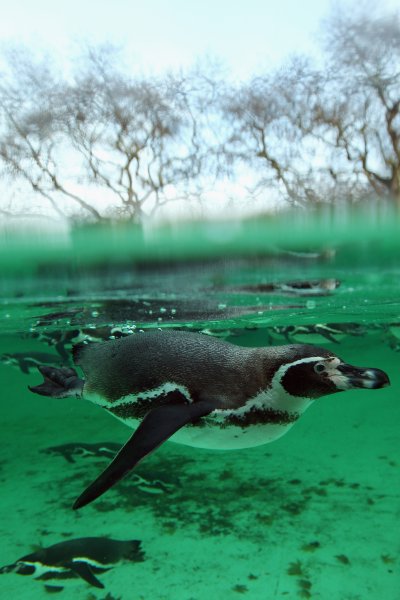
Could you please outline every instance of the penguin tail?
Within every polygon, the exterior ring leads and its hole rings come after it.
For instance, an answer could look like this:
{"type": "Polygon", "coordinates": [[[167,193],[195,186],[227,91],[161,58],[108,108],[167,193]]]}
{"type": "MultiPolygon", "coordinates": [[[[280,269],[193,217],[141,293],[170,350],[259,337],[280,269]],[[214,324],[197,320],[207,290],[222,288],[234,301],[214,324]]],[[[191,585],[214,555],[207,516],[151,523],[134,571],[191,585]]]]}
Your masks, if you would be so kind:
{"type": "Polygon", "coordinates": [[[29,390],[40,395],[56,398],[63,398],[68,397],[81,396],[84,383],[84,381],[78,377],[77,373],[74,369],[66,367],[59,368],[51,367],[45,365],[41,365],[37,367],[43,378],[43,382],[36,386],[28,386],[29,390]]]}
{"type": "Polygon", "coordinates": [[[127,542],[127,549],[124,553],[124,559],[134,562],[141,562],[145,560],[145,554],[142,548],[142,544],[140,540],[134,540],[127,542]]]}

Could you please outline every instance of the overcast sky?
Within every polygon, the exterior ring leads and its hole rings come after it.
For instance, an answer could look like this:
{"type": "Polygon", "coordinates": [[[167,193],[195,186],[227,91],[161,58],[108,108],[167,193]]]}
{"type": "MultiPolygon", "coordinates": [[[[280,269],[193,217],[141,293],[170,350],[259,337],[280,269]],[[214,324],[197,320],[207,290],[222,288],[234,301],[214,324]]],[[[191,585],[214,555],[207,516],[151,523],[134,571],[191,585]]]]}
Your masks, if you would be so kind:
{"type": "MultiPolygon", "coordinates": [[[[321,19],[340,3],[329,0],[203,0],[196,2],[189,0],[37,0],[0,0],[0,42],[23,42],[36,48],[45,48],[66,58],[76,52],[76,47],[81,40],[97,43],[108,41],[127,47],[129,60],[143,72],[157,72],[164,69],[192,64],[196,59],[205,55],[222,59],[236,77],[244,77],[264,67],[279,63],[291,53],[298,52],[313,53],[317,47],[316,35],[321,19]]],[[[383,0],[373,5],[395,7],[397,2],[392,0],[383,0]]],[[[359,6],[359,2],[345,2],[359,6]]]]}

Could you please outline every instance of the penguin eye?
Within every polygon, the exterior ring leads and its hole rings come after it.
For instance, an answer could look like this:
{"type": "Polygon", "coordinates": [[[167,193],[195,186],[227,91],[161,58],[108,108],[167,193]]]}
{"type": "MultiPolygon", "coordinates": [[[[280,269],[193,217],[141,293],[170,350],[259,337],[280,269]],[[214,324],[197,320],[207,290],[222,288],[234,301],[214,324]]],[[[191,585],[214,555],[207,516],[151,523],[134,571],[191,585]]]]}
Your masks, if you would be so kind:
{"type": "Polygon", "coordinates": [[[325,367],[323,363],[316,363],[314,366],[314,371],[319,374],[325,371],[325,367]]]}

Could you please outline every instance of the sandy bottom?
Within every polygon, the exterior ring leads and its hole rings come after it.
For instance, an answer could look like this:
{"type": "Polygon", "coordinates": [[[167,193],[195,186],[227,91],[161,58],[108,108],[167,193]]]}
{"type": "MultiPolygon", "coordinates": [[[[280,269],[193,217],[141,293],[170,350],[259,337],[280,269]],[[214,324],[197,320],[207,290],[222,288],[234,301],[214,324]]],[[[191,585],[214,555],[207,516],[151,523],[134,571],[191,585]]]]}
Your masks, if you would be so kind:
{"type": "MultiPolygon", "coordinates": [[[[168,442],[136,470],[147,482],[163,481],[167,491],[155,494],[152,485],[140,487],[127,478],[95,503],[77,512],[71,511],[72,502],[107,463],[105,458],[80,457],[70,464],[60,455],[44,454],[41,450],[59,444],[86,442],[124,442],[130,431],[99,408],[77,400],[51,400],[32,395],[25,387],[38,381],[36,374],[24,375],[14,368],[1,366],[0,378],[8,383],[2,394],[1,497],[1,531],[0,565],[9,564],[39,545],[46,546],[73,538],[93,535],[142,540],[146,558],[143,563],[122,562],[98,577],[106,587],[100,591],[79,579],[58,594],[48,595],[41,582],[14,574],[1,575],[1,597],[34,600],[52,597],[91,600],[211,600],[215,598],[258,600],[313,598],[325,600],[398,600],[400,587],[399,560],[399,446],[398,355],[385,348],[373,362],[366,348],[349,348],[346,357],[357,351],[356,363],[385,368],[391,375],[392,387],[384,390],[349,392],[319,400],[287,435],[273,444],[246,450],[220,452],[189,448],[168,442]]],[[[4,340],[9,352],[23,351],[15,340],[4,340]]]]}

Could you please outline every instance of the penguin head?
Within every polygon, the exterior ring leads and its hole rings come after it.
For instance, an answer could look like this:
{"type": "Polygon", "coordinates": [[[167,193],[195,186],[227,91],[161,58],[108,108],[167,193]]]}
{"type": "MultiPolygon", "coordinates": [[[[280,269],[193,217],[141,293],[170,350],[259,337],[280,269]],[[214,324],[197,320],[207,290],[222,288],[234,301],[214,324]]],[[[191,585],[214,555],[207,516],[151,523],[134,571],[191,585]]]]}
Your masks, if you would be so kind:
{"type": "Polygon", "coordinates": [[[18,361],[12,355],[12,354],[7,353],[3,353],[0,358],[1,362],[6,365],[8,366],[12,365],[16,365],[18,361]]]}
{"type": "Polygon", "coordinates": [[[33,575],[36,569],[33,564],[26,563],[22,561],[18,561],[10,565],[7,565],[1,568],[0,571],[1,574],[6,573],[16,573],[22,575],[33,575]]]}
{"type": "Polygon", "coordinates": [[[326,349],[316,346],[298,344],[289,347],[292,359],[278,369],[276,376],[280,384],[288,394],[292,396],[313,399],[326,395],[355,388],[378,389],[391,384],[386,373],[379,369],[373,368],[357,367],[346,363],[340,358],[326,349]]]}

